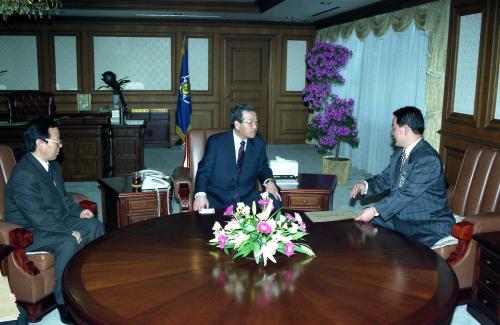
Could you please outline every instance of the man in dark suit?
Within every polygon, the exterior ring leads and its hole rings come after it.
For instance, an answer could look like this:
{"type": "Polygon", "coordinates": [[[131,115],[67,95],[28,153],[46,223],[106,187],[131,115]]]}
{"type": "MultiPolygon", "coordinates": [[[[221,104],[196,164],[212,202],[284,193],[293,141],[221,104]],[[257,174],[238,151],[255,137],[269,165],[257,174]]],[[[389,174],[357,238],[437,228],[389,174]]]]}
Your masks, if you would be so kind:
{"type": "Polygon", "coordinates": [[[56,159],[62,144],[57,123],[50,119],[44,118],[38,118],[29,123],[24,134],[27,152],[15,166],[5,189],[5,208],[6,220],[33,232],[33,243],[27,247],[28,251],[47,251],[55,254],[55,278],[54,293],[60,314],[62,323],[71,323],[72,320],[64,301],[61,284],[64,269],[72,256],[81,248],[96,238],[104,234],[104,228],[102,223],[96,219],[91,211],[87,209],[81,209],[66,192],[60,166],[56,159]]]}
{"type": "Polygon", "coordinates": [[[269,166],[266,151],[266,145],[263,139],[257,135],[258,122],[255,110],[251,105],[241,104],[231,108],[231,130],[213,135],[208,139],[204,156],[199,164],[195,182],[195,198],[193,206],[194,211],[205,208],[225,208],[238,202],[243,202],[248,205],[260,199],[260,193],[255,186],[257,178],[266,189],[274,203],[274,207],[279,207],[281,198],[278,190],[274,182],[272,171],[269,166]]]}
{"type": "Polygon", "coordinates": [[[452,212],[448,206],[448,202],[443,164],[436,150],[422,138],[425,126],[423,117],[419,109],[412,107],[402,107],[394,112],[392,135],[396,146],[401,148],[394,153],[391,157],[389,166],[380,174],[370,179],[356,183],[351,192],[351,197],[354,198],[359,194],[372,196],[389,190],[388,195],[371,207],[364,209],[356,216],[354,220],[374,223],[398,231],[414,238],[428,246],[432,246],[440,239],[450,235],[452,225],[455,221],[452,212]]]}

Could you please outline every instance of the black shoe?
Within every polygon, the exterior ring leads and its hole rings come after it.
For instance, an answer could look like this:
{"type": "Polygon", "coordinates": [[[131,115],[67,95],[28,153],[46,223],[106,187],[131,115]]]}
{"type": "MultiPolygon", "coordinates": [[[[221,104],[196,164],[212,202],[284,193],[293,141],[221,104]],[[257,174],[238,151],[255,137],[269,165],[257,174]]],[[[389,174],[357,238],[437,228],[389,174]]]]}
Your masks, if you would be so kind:
{"type": "Polygon", "coordinates": [[[74,324],[74,321],[68,308],[66,304],[62,304],[64,305],[58,305],[57,307],[60,315],[60,319],[62,323],[67,324],[74,324]]]}

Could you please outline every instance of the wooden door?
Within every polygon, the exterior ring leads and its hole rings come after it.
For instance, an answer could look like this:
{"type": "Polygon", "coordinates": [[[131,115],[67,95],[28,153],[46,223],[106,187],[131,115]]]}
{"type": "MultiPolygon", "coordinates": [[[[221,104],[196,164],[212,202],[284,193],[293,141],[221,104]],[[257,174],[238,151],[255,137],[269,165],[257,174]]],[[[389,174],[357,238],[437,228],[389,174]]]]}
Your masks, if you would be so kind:
{"type": "Polygon", "coordinates": [[[228,128],[230,123],[229,117],[231,108],[237,104],[244,103],[254,106],[257,112],[259,123],[258,132],[266,141],[269,135],[268,125],[273,125],[268,122],[269,116],[269,82],[270,70],[269,55],[270,39],[247,38],[231,36],[227,36],[224,39],[223,90],[224,89],[223,109],[221,109],[221,125],[228,128]]]}

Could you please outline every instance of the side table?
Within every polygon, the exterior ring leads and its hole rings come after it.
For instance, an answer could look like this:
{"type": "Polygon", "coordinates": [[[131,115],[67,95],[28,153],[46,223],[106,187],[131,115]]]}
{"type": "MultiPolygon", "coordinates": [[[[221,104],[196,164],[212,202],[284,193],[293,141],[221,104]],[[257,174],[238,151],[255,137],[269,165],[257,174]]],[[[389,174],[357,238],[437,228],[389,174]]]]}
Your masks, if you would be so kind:
{"type": "Polygon", "coordinates": [[[337,182],[335,175],[313,174],[302,173],[298,175],[298,184],[297,188],[289,189],[281,189],[280,192],[282,199],[282,207],[295,210],[308,211],[326,211],[331,210],[333,201],[332,198],[337,182]]]}
{"type": "Polygon", "coordinates": [[[103,219],[106,230],[112,230],[123,227],[130,224],[161,216],[170,215],[170,191],[161,190],[158,195],[153,191],[143,191],[134,189],[131,185],[131,176],[120,176],[118,177],[102,178],[98,180],[101,188],[103,219]]]}
{"type": "Polygon", "coordinates": [[[491,232],[474,235],[473,239],[477,242],[472,289],[472,298],[467,307],[468,312],[474,316],[481,324],[500,324],[500,232],[491,232]]]}

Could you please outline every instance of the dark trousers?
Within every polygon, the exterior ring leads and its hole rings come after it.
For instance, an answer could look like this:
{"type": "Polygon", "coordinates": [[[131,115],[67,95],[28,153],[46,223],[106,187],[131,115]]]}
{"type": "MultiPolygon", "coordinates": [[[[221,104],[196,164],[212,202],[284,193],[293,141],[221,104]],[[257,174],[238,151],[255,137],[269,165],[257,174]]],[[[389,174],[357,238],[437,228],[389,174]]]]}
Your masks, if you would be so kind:
{"type": "Polygon", "coordinates": [[[33,234],[33,243],[28,248],[29,251],[47,251],[55,255],[55,276],[54,293],[57,304],[62,305],[65,303],[62,291],[62,277],[65,268],[72,256],[80,249],[95,239],[104,234],[104,227],[102,223],[95,218],[89,219],[71,218],[67,218],[64,222],[68,227],[74,231],[79,231],[81,235],[81,243],[77,244],[76,238],[70,233],[46,232],[42,231],[32,230],[33,234]]]}
{"type": "Polygon", "coordinates": [[[372,223],[378,225],[397,231],[415,239],[427,246],[431,247],[439,240],[445,237],[451,233],[451,227],[447,219],[443,218],[443,221],[438,221],[430,222],[429,220],[423,221],[415,221],[401,220],[396,216],[394,216],[388,220],[384,220],[380,217],[375,217],[372,221],[372,223]]]}

